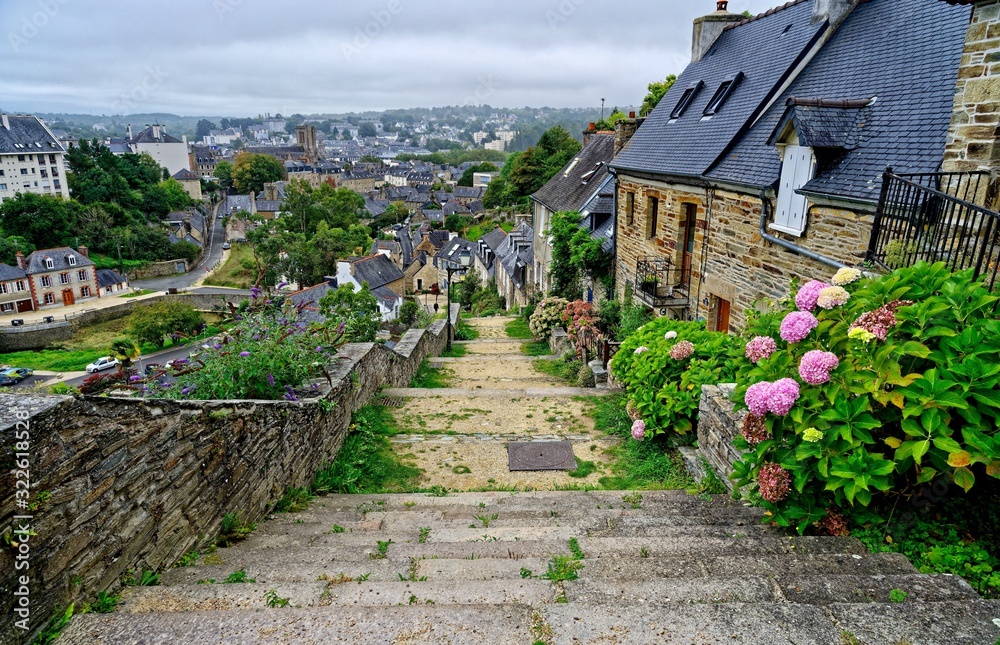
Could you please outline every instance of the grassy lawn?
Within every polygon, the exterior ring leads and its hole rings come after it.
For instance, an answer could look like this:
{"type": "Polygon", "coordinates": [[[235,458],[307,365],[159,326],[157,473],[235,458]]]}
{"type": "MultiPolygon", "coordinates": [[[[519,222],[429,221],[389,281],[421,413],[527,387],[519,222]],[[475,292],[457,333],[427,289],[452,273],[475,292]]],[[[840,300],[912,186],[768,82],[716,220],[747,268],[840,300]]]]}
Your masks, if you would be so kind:
{"type": "Polygon", "coordinates": [[[230,250],[229,256],[225,264],[204,281],[203,285],[244,289],[249,289],[255,281],[257,276],[251,246],[247,244],[233,244],[230,250]]]}
{"type": "Polygon", "coordinates": [[[507,323],[505,328],[508,337],[514,339],[521,339],[528,340],[533,338],[528,322],[519,318],[507,323]]]}
{"type": "MultiPolygon", "coordinates": [[[[471,241],[477,241],[487,233],[496,227],[496,222],[491,221],[487,221],[473,226],[468,229],[465,238],[471,241]]],[[[501,229],[508,233],[513,230],[514,226],[512,223],[504,222],[500,224],[501,229]]]]}
{"type": "Polygon", "coordinates": [[[551,354],[551,350],[547,341],[537,341],[522,345],[522,352],[529,356],[547,356],[551,354]]]}
{"type": "Polygon", "coordinates": [[[121,295],[120,298],[128,299],[150,294],[155,293],[155,290],[148,289],[144,289],[137,292],[133,292],[121,295]]]}

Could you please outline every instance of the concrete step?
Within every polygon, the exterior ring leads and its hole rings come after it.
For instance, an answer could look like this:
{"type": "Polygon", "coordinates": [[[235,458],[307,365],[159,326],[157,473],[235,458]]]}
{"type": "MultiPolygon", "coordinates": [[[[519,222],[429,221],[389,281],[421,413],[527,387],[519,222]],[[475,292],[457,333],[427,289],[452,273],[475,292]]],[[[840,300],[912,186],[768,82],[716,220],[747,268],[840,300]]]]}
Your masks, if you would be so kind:
{"type": "Polygon", "coordinates": [[[531,579],[432,582],[428,581],[279,583],[272,585],[250,583],[238,584],[208,584],[161,587],[140,587],[129,589],[123,594],[118,611],[128,614],[164,612],[227,611],[238,609],[268,610],[267,595],[272,591],[295,608],[337,605],[370,607],[420,604],[443,605],[543,605],[555,600],[558,591],[550,581],[531,579]]]}
{"type": "MultiPolygon", "coordinates": [[[[376,541],[391,541],[395,544],[417,544],[419,536],[419,531],[399,532],[380,532],[328,534],[307,532],[303,534],[296,533],[251,535],[240,547],[247,550],[273,548],[300,547],[351,547],[359,549],[374,548],[376,541]]],[[[496,541],[510,542],[527,541],[562,541],[582,535],[580,531],[572,527],[509,527],[469,528],[467,523],[465,528],[450,528],[432,529],[425,540],[426,544],[475,542],[480,541],[496,541]]]]}
{"type": "Polygon", "coordinates": [[[256,642],[309,644],[328,643],[375,644],[391,643],[467,645],[493,643],[530,643],[534,641],[532,630],[532,609],[524,606],[458,606],[420,605],[397,607],[321,607],[264,611],[252,609],[221,612],[162,613],[134,615],[110,614],[88,614],[75,617],[59,638],[60,645],[119,645],[125,643],[219,643],[227,645],[239,645],[256,642]]]}
{"type": "Polygon", "coordinates": [[[747,577],[698,577],[652,580],[647,578],[627,581],[607,581],[587,578],[563,583],[566,596],[570,603],[603,604],[621,604],[633,606],[642,606],[678,603],[740,603],[773,602],[781,600],[773,584],[766,576],[747,577]]]}
{"type": "Polygon", "coordinates": [[[532,387],[528,388],[518,387],[509,389],[499,388],[435,388],[431,389],[419,388],[388,388],[382,391],[383,395],[393,397],[420,398],[443,397],[508,397],[512,396],[524,398],[591,396],[605,396],[620,392],[620,390],[566,387],[532,387]]]}
{"type": "Polygon", "coordinates": [[[908,601],[896,604],[874,604],[868,603],[834,604],[825,608],[841,629],[853,635],[858,642],[866,644],[887,643],[912,643],[916,645],[994,645],[1000,638],[1000,601],[971,600],[973,601],[925,603],[908,601]]]}
{"type": "Polygon", "coordinates": [[[890,602],[891,591],[898,590],[906,593],[906,602],[932,603],[949,601],[966,602],[978,601],[981,597],[963,578],[952,575],[932,575],[908,574],[880,576],[832,575],[783,576],[776,580],[778,588],[787,600],[794,603],[824,605],[839,603],[890,602]]]}
{"type": "Polygon", "coordinates": [[[461,364],[466,363],[478,365],[482,365],[494,361],[507,363],[512,362],[517,362],[530,363],[536,360],[554,360],[561,357],[554,355],[532,356],[510,353],[512,354],[487,356],[480,355],[474,356],[466,356],[458,358],[440,357],[435,357],[427,359],[430,366],[445,365],[457,363],[461,364]]]}

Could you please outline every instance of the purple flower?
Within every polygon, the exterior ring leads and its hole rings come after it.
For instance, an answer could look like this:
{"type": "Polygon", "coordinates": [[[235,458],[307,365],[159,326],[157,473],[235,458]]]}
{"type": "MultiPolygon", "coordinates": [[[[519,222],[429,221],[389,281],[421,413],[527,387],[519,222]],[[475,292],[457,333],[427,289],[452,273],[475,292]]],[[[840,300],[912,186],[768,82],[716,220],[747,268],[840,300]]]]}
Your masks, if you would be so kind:
{"type": "Polygon", "coordinates": [[[761,417],[765,415],[770,409],[770,394],[772,383],[764,381],[749,386],[745,394],[745,402],[751,413],[756,416],[761,417]]]}
{"type": "Polygon", "coordinates": [[[694,351],[694,345],[689,341],[684,340],[677,343],[671,348],[670,353],[671,358],[675,360],[683,360],[691,356],[694,351]]]}
{"type": "Polygon", "coordinates": [[[831,286],[826,283],[814,280],[808,282],[801,287],[795,298],[797,308],[801,311],[811,311],[816,308],[819,295],[822,290],[831,286]]]}
{"type": "Polygon", "coordinates": [[[219,343],[217,343],[212,346],[214,350],[221,350],[223,346],[219,343]]]}
{"type": "Polygon", "coordinates": [[[275,379],[273,375],[274,374],[269,374],[268,373],[267,378],[269,385],[273,387],[275,384],[275,379]]]}
{"type": "Polygon", "coordinates": [[[252,299],[256,299],[261,295],[261,291],[257,286],[253,286],[251,290],[251,297],[252,299]]]}
{"type": "Polygon", "coordinates": [[[234,318],[235,321],[241,321],[244,319],[242,315],[236,315],[234,318]]]}
{"type": "Polygon", "coordinates": [[[799,385],[794,379],[788,378],[784,378],[772,383],[769,389],[769,411],[779,416],[786,416],[800,396],[800,390],[799,385]]]}
{"type": "Polygon", "coordinates": [[[243,351],[239,353],[240,358],[241,357],[248,357],[252,354],[248,351],[243,351]]]}
{"type": "Polygon", "coordinates": [[[810,385],[820,385],[830,381],[830,372],[839,365],[839,359],[835,354],[818,350],[813,350],[808,352],[802,357],[799,367],[799,373],[803,380],[810,385]]]}
{"type": "Polygon", "coordinates": [[[311,387],[312,390],[318,390],[319,388],[319,384],[315,382],[313,382],[310,387],[311,387]]]}
{"type": "Polygon", "coordinates": [[[287,401],[291,401],[294,402],[299,400],[297,396],[293,392],[289,392],[284,395],[284,397],[287,401]]]}
{"type": "Polygon", "coordinates": [[[632,437],[636,440],[640,441],[644,439],[645,433],[645,425],[644,421],[640,419],[635,421],[631,427],[631,431],[632,437]]]}
{"type": "Polygon", "coordinates": [[[818,326],[819,321],[813,314],[806,311],[796,311],[788,314],[783,320],[780,326],[780,335],[783,340],[790,343],[797,343],[805,339],[810,333],[814,329],[818,326]]]}
{"type": "Polygon", "coordinates": [[[777,345],[773,338],[766,336],[757,336],[747,343],[745,351],[745,357],[755,364],[762,360],[768,358],[771,354],[777,350],[777,345]]]}
{"type": "Polygon", "coordinates": [[[279,289],[281,289],[285,287],[288,283],[284,281],[283,281],[279,283],[276,288],[279,289]]]}
{"type": "Polygon", "coordinates": [[[189,394],[191,388],[187,387],[184,387],[181,392],[182,395],[185,396],[189,394]]]}
{"type": "Polygon", "coordinates": [[[323,351],[323,347],[321,346],[317,346],[315,351],[318,353],[322,353],[323,351]]]}

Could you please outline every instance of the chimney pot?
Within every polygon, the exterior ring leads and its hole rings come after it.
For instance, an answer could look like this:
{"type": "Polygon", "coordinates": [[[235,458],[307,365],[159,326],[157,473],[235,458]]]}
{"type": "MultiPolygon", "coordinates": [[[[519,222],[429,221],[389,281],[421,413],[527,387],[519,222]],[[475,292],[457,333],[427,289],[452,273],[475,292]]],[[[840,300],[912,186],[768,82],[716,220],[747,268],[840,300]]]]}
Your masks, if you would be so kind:
{"type": "Polygon", "coordinates": [[[720,12],[724,11],[728,11],[728,0],[718,0],[717,4],[717,8],[720,12]]]}
{"type": "Polygon", "coordinates": [[[88,247],[84,246],[79,246],[78,249],[78,253],[83,256],[87,258],[89,258],[89,251],[88,247]]]}
{"type": "Polygon", "coordinates": [[[26,266],[26,261],[24,256],[22,252],[18,251],[16,253],[16,264],[20,270],[25,270],[26,266]]]}
{"type": "Polygon", "coordinates": [[[636,118],[636,112],[634,111],[630,111],[629,116],[630,119],[632,119],[636,118]]]}

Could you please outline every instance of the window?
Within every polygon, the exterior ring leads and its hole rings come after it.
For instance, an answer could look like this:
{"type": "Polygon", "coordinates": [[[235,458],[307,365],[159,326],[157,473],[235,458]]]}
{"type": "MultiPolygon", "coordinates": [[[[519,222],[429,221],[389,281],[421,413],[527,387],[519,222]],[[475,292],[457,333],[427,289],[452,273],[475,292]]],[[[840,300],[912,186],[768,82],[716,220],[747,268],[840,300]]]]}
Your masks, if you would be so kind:
{"type": "Polygon", "coordinates": [[[54,296],[52,293],[47,293],[44,295],[43,302],[45,304],[54,304],[55,301],[54,296]]]}
{"type": "Polygon", "coordinates": [[[57,163],[56,156],[57,155],[51,154],[49,156],[49,160],[50,164],[55,164],[57,163]]]}
{"type": "Polygon", "coordinates": [[[81,297],[87,298],[86,297],[91,297],[91,290],[89,286],[85,286],[81,288],[81,297]]]}
{"type": "Polygon", "coordinates": [[[24,162],[25,160],[25,156],[23,155],[18,155],[18,161],[20,162],[24,162]]]}
{"type": "Polygon", "coordinates": [[[704,111],[704,116],[710,117],[716,114],[722,107],[744,76],[745,75],[741,72],[734,77],[726,80],[720,86],[709,102],[704,111]]]}
{"type": "Polygon", "coordinates": [[[647,203],[647,220],[646,239],[654,239],[657,233],[659,202],[658,198],[650,197],[647,203]]]}
{"type": "Polygon", "coordinates": [[[14,309],[14,305],[10,303],[6,303],[1,305],[0,306],[0,311],[1,311],[5,313],[12,312],[14,309]]]}
{"type": "Polygon", "coordinates": [[[78,271],[78,279],[81,281],[87,281],[88,279],[88,272],[85,270],[82,270],[78,271]]]}
{"type": "Polygon", "coordinates": [[[59,278],[60,284],[65,285],[70,284],[70,277],[68,273],[60,273],[59,278]]]}
{"type": "Polygon", "coordinates": [[[783,161],[776,209],[772,228],[797,236],[801,236],[807,226],[807,198],[795,192],[812,179],[817,161],[810,147],[787,145],[783,152],[783,161]]]}
{"type": "Polygon", "coordinates": [[[71,267],[76,265],[76,259],[74,256],[70,255],[67,258],[68,263],[71,267]]]}
{"type": "Polygon", "coordinates": [[[0,169],[0,177],[4,176],[5,172],[3,169],[0,169]]]}
{"type": "Polygon", "coordinates": [[[8,189],[8,185],[5,183],[0,183],[0,191],[5,191],[8,189]]]}
{"type": "Polygon", "coordinates": [[[686,89],[670,115],[670,119],[674,120],[683,115],[692,102],[695,97],[704,85],[704,82],[700,81],[697,83],[693,84],[686,89]]]}
{"type": "Polygon", "coordinates": [[[54,268],[54,261],[50,258],[45,258],[45,264],[46,268],[50,269],[54,268]]]}
{"type": "Polygon", "coordinates": [[[111,294],[112,292],[112,287],[107,287],[106,289],[106,293],[111,294]]]}
{"type": "Polygon", "coordinates": [[[47,169],[43,168],[40,171],[41,177],[44,178],[48,178],[48,173],[47,169]]]}
{"type": "Polygon", "coordinates": [[[15,286],[15,291],[19,292],[23,292],[27,290],[25,281],[21,280],[14,282],[15,286]]]}
{"type": "Polygon", "coordinates": [[[54,179],[54,188],[56,189],[60,189],[61,187],[60,180],[56,179],[55,181],[54,179]]]}
{"type": "Polygon", "coordinates": [[[5,295],[10,293],[8,284],[6,283],[0,283],[0,295],[5,295]]]}
{"type": "Polygon", "coordinates": [[[40,282],[41,286],[44,287],[51,287],[51,277],[49,276],[42,276],[40,282]]]}
{"type": "Polygon", "coordinates": [[[26,175],[28,174],[28,170],[26,168],[22,168],[20,171],[21,175],[26,175]]]}
{"type": "Polygon", "coordinates": [[[635,205],[635,192],[628,192],[626,195],[626,215],[627,223],[630,227],[634,223],[635,205]]]}

